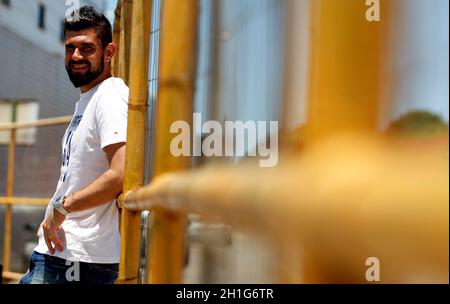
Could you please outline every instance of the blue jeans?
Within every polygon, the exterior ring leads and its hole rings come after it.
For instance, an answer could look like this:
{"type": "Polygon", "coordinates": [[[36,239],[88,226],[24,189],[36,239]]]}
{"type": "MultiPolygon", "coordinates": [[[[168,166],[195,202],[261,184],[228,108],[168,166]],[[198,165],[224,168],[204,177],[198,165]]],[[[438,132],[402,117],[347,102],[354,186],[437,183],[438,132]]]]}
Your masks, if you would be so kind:
{"type": "Polygon", "coordinates": [[[118,277],[119,264],[105,264],[78,262],[73,262],[53,256],[38,253],[35,250],[31,256],[29,270],[21,279],[19,284],[113,284],[118,277]]]}

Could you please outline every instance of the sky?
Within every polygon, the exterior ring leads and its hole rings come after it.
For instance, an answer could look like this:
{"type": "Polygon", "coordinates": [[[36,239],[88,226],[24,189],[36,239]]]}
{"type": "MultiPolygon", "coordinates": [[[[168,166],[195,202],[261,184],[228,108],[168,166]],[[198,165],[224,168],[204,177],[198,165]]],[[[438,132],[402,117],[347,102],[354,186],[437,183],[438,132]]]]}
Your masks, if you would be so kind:
{"type": "Polygon", "coordinates": [[[110,20],[111,24],[113,24],[114,18],[114,13],[117,3],[118,0],[105,0],[105,11],[104,13],[106,17],[110,20]]]}

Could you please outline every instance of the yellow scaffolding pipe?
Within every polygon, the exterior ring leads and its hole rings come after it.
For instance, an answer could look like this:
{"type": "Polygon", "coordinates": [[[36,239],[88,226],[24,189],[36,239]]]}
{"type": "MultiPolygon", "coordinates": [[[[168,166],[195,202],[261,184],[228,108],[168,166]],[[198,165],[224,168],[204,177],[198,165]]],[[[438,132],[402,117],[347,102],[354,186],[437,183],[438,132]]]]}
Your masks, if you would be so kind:
{"type": "Polygon", "coordinates": [[[3,279],[17,282],[21,279],[24,274],[23,273],[19,273],[7,271],[3,270],[3,275],[2,273],[3,279]]]}
{"type": "Polygon", "coordinates": [[[48,205],[49,202],[51,198],[32,198],[20,197],[22,198],[14,197],[0,197],[0,205],[6,204],[7,205],[27,205],[44,206],[48,205]]]}
{"type": "MultiPolygon", "coordinates": [[[[11,236],[12,214],[12,207],[9,203],[5,209],[4,235],[3,248],[3,271],[8,272],[10,269],[11,243],[11,236]]],[[[16,129],[10,129],[10,136],[8,152],[7,175],[6,195],[9,197],[13,197],[14,187],[14,180],[15,158],[16,136],[16,129]]]]}
{"type": "Polygon", "coordinates": [[[57,117],[42,119],[30,122],[24,122],[4,123],[0,123],[0,131],[5,131],[7,130],[20,129],[38,127],[51,126],[63,124],[71,122],[72,116],[60,116],[62,117],[57,117]]]}
{"type": "Polygon", "coordinates": [[[115,15],[113,29],[113,43],[115,43],[116,47],[116,53],[113,59],[112,64],[112,75],[115,77],[120,77],[119,72],[119,62],[121,46],[121,26],[120,28],[121,20],[121,15],[122,11],[121,10],[122,6],[121,1],[118,1],[117,4],[115,11],[115,15]]]}
{"type": "MultiPolygon", "coordinates": [[[[301,156],[295,155],[285,156],[277,167],[261,169],[254,163],[243,164],[239,167],[213,166],[191,172],[166,174],[155,179],[152,184],[127,195],[124,207],[134,210],[164,209],[174,213],[196,213],[206,220],[225,222],[237,229],[249,229],[263,233],[288,249],[297,246],[306,251],[316,253],[315,260],[301,255],[297,257],[304,266],[301,277],[296,276],[297,269],[290,269],[298,283],[312,282],[319,283],[367,283],[365,276],[368,267],[365,263],[368,257],[377,257],[380,261],[382,283],[434,282],[448,283],[449,158],[448,137],[434,148],[417,149],[417,145],[394,146],[372,136],[363,136],[359,134],[333,138],[306,149],[301,156]],[[296,237],[297,243],[292,243],[292,236],[296,237]]],[[[292,266],[291,261],[284,261],[286,267],[292,266]]]]}
{"type": "MultiPolygon", "coordinates": [[[[119,66],[118,71],[119,77],[123,79],[126,84],[129,85],[130,77],[130,69],[131,71],[130,62],[131,35],[132,25],[133,5],[133,1],[129,0],[120,0],[121,11],[120,18],[120,39],[121,47],[118,55],[119,59],[119,66]]],[[[151,12],[146,12],[147,14],[151,14],[151,12]]]]}
{"type": "Polygon", "coordinates": [[[383,46],[387,39],[388,1],[384,1],[381,6],[381,22],[370,22],[365,18],[368,8],[365,1],[357,0],[315,0],[310,2],[311,7],[310,56],[309,92],[308,96],[307,139],[319,139],[334,133],[357,130],[376,131],[378,121],[378,111],[381,90],[380,81],[382,63],[386,56],[383,46]]]}
{"type": "MultiPolygon", "coordinates": [[[[192,161],[187,157],[176,158],[170,154],[170,142],[174,135],[170,133],[170,127],[173,122],[181,120],[191,123],[192,119],[195,76],[196,43],[198,4],[197,0],[187,0],[183,1],[171,0],[163,1],[161,42],[160,49],[160,62],[158,95],[156,109],[156,117],[154,149],[154,177],[158,176],[166,172],[189,169],[192,161]]],[[[154,211],[152,215],[152,225],[150,253],[150,260],[148,264],[149,278],[149,283],[181,283],[184,256],[185,216],[181,214],[159,209],[154,211]]]]}
{"type": "MultiPolygon", "coordinates": [[[[145,131],[146,127],[147,115],[148,73],[148,65],[150,37],[150,25],[152,0],[134,0],[132,3],[132,12],[133,16],[132,21],[130,62],[130,88],[126,153],[125,176],[123,189],[124,193],[142,186],[144,181],[145,145],[146,136],[145,131]]],[[[122,208],[121,217],[121,257],[119,275],[119,282],[130,283],[136,283],[139,266],[140,226],[140,213],[132,212],[122,208]]],[[[121,44],[123,47],[125,39],[121,39],[121,44]]],[[[130,10],[126,10],[122,12],[128,14],[130,10]]],[[[121,18],[127,18],[123,14],[121,18]]]]}
{"type": "MultiPolygon", "coordinates": [[[[304,140],[308,143],[323,139],[337,133],[352,132],[356,130],[376,133],[378,124],[378,115],[381,99],[382,88],[380,84],[383,62],[386,56],[383,46],[386,42],[388,29],[387,25],[389,9],[388,1],[383,2],[380,13],[381,21],[377,22],[369,22],[366,18],[366,13],[369,8],[365,1],[355,0],[315,0],[310,2],[310,19],[311,31],[309,53],[309,80],[307,121],[304,140]]],[[[318,263],[311,262],[318,256],[318,252],[303,252],[305,262],[301,267],[302,271],[313,272],[309,267],[315,267],[318,263]]],[[[318,278],[322,276],[320,269],[316,269],[318,278]]],[[[287,61],[296,59],[291,57],[287,61]]]]}

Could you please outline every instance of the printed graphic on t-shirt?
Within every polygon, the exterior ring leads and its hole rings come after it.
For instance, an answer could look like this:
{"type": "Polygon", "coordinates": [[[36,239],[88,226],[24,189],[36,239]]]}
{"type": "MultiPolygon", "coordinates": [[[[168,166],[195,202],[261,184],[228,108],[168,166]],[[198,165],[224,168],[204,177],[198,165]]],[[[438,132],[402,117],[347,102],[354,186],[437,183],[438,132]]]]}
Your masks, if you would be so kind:
{"type": "Polygon", "coordinates": [[[76,129],[80,123],[83,116],[84,115],[76,115],[73,119],[70,125],[67,130],[66,136],[64,142],[62,160],[60,182],[64,182],[66,179],[68,172],[68,168],[70,159],[71,147],[71,143],[73,135],[76,129]]]}

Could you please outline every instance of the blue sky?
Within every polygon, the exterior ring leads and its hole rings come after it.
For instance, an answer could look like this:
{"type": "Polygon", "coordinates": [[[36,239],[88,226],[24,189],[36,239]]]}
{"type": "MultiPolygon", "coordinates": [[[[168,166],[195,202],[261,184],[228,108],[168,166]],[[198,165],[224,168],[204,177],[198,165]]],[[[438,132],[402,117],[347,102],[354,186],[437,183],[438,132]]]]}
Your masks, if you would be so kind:
{"type": "Polygon", "coordinates": [[[114,13],[117,3],[118,0],[106,0],[105,3],[105,13],[104,11],[105,16],[109,19],[112,24],[114,20],[114,13]]]}

